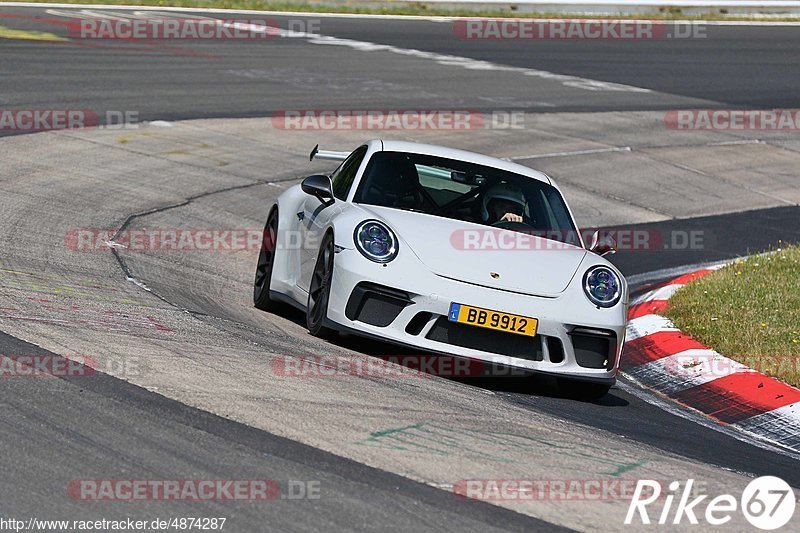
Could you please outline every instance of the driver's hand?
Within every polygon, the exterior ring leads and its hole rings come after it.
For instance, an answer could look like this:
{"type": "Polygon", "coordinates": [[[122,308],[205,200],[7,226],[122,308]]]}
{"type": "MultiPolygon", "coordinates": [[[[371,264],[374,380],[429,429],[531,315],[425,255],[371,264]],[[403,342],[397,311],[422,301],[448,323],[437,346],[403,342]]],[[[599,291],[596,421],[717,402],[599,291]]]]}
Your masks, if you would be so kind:
{"type": "Polygon", "coordinates": [[[501,219],[501,221],[516,222],[523,222],[523,217],[520,215],[512,213],[506,213],[501,219]]]}

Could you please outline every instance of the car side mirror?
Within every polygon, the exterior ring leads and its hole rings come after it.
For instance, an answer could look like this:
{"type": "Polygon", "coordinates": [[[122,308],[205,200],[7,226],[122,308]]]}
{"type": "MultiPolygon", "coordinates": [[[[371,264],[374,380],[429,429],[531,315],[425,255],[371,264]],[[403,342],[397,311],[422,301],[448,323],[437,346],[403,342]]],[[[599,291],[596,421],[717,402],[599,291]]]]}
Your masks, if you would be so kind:
{"type": "Polygon", "coordinates": [[[316,197],[324,204],[329,205],[334,202],[334,197],[332,189],[332,183],[330,177],[323,175],[313,175],[304,179],[301,184],[301,188],[305,193],[316,197]]]}
{"type": "Polygon", "coordinates": [[[595,230],[591,237],[589,250],[601,256],[612,254],[616,252],[616,244],[614,240],[610,235],[606,234],[601,237],[600,232],[595,230]]]}

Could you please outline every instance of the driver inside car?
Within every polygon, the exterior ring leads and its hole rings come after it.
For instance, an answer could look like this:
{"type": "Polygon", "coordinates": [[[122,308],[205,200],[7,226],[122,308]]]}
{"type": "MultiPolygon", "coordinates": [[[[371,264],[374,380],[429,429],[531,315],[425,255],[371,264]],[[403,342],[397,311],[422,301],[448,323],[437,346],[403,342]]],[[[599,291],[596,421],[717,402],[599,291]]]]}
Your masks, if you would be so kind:
{"type": "Polygon", "coordinates": [[[523,216],[525,211],[526,201],[522,192],[518,187],[511,183],[507,182],[499,182],[488,189],[483,197],[481,213],[483,221],[490,225],[500,222],[524,222],[523,216]]]}

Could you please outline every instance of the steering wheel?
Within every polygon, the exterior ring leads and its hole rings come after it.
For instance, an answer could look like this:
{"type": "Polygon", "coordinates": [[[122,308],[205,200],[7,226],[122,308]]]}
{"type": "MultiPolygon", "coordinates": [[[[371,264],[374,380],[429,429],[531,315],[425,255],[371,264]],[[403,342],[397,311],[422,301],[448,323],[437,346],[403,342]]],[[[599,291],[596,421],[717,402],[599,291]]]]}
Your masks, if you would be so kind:
{"type": "MultiPolygon", "coordinates": [[[[409,203],[406,201],[413,198],[412,203],[423,205],[431,201],[425,196],[421,186],[417,186],[414,190],[408,190],[400,193],[388,189],[378,184],[370,184],[369,187],[370,194],[376,194],[387,201],[381,205],[389,205],[395,207],[407,207],[401,204],[409,203]]],[[[413,210],[422,211],[417,208],[413,210]]]]}
{"type": "Polygon", "coordinates": [[[529,233],[530,231],[534,229],[533,226],[523,222],[508,221],[504,220],[500,220],[490,225],[493,227],[514,231],[529,233]]]}

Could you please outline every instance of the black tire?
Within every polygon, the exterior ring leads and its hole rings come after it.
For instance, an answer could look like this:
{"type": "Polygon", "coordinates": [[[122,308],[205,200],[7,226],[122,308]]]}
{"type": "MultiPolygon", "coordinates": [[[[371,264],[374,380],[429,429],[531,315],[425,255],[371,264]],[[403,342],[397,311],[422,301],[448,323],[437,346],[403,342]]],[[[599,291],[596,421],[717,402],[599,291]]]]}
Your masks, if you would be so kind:
{"type": "Polygon", "coordinates": [[[274,310],[276,306],[276,302],[270,298],[270,290],[271,280],[274,263],[278,231],[278,211],[275,207],[270,213],[262,235],[262,242],[255,274],[253,299],[255,308],[266,311],[274,310]]]}
{"type": "Polygon", "coordinates": [[[331,284],[333,275],[334,257],[335,251],[333,234],[329,232],[323,239],[311,278],[308,300],[306,310],[307,327],[310,333],[317,337],[327,337],[333,332],[324,326],[327,313],[331,284]]]}
{"type": "Polygon", "coordinates": [[[612,386],[608,384],[589,382],[566,378],[557,378],[559,392],[564,396],[574,399],[583,400],[596,400],[602,398],[608,393],[612,386]]]}

